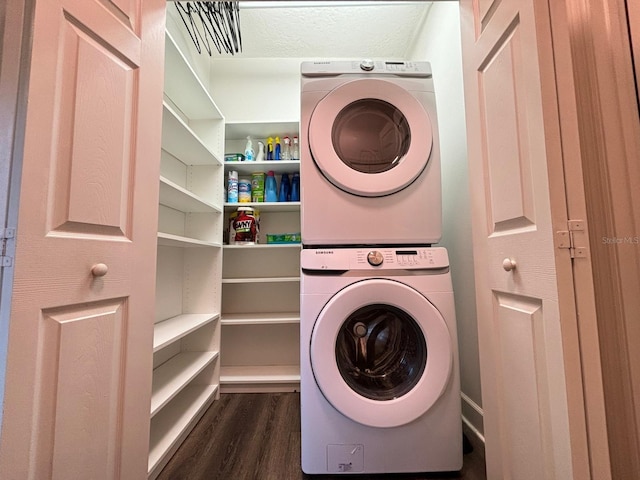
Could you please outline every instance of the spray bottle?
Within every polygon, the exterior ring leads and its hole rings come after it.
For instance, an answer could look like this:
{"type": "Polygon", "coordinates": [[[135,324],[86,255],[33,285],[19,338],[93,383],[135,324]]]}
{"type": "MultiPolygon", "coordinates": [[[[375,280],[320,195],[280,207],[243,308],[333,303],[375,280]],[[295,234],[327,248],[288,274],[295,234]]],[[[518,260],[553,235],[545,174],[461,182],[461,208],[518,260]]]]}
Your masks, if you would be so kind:
{"type": "Polygon", "coordinates": [[[245,148],[245,161],[255,161],[255,154],[252,143],[252,140],[250,136],[247,136],[247,142],[245,148]]]}

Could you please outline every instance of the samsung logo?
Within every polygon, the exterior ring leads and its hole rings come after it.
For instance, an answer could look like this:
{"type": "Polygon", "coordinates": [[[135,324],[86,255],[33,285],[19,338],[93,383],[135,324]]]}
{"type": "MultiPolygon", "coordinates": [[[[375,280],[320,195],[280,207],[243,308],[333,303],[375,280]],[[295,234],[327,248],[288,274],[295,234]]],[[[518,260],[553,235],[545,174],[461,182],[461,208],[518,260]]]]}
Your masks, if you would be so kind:
{"type": "Polygon", "coordinates": [[[335,252],[331,250],[315,250],[315,254],[318,255],[327,255],[332,254],[335,252]]]}

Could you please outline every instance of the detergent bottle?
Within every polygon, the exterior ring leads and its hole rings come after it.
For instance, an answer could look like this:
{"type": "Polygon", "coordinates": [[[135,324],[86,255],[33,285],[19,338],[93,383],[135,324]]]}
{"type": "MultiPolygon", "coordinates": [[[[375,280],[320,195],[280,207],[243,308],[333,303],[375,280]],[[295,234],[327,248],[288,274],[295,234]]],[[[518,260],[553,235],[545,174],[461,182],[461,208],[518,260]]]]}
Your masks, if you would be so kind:
{"type": "Polygon", "coordinates": [[[273,143],[273,139],[274,138],[270,137],[267,140],[267,148],[266,157],[267,161],[274,160],[273,152],[274,148],[273,143]]]}
{"type": "Polygon", "coordinates": [[[281,181],[280,186],[278,200],[280,202],[286,202],[290,200],[290,183],[288,174],[284,173],[281,177],[281,181]]]}
{"type": "Polygon", "coordinates": [[[250,136],[246,136],[247,140],[245,148],[245,161],[255,161],[255,153],[253,147],[252,140],[250,136]]]}
{"type": "Polygon", "coordinates": [[[280,138],[278,137],[275,138],[274,160],[281,160],[281,151],[280,138]]]}
{"type": "Polygon", "coordinates": [[[277,182],[275,176],[274,171],[270,170],[267,174],[265,181],[265,202],[278,202],[277,186],[277,182]]]}

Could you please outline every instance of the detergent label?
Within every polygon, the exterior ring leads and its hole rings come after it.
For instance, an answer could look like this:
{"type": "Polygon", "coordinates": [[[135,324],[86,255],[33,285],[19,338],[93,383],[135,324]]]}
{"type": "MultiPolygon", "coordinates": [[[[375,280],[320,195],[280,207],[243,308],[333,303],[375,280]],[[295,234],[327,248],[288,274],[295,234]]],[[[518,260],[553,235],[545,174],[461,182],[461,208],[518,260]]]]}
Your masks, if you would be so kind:
{"type": "Polygon", "coordinates": [[[233,221],[232,226],[235,232],[234,237],[234,243],[253,243],[257,241],[258,225],[254,216],[242,210],[233,221]]]}

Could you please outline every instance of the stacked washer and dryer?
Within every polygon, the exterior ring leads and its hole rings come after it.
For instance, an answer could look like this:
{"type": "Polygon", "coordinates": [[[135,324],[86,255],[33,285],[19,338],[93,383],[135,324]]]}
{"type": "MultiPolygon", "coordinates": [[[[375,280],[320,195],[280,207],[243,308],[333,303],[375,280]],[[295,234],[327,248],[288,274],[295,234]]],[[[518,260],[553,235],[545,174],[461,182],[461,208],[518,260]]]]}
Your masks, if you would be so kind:
{"type": "Polygon", "coordinates": [[[303,62],[301,68],[301,224],[303,248],[301,252],[301,383],[302,471],[309,474],[349,474],[454,471],[462,468],[462,440],[458,356],[454,302],[447,250],[434,246],[441,238],[441,187],[436,105],[430,65],[425,62],[388,62],[354,61],[303,62]]]}

